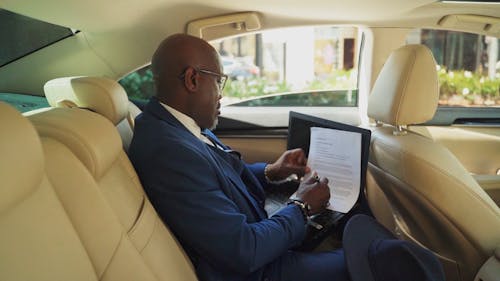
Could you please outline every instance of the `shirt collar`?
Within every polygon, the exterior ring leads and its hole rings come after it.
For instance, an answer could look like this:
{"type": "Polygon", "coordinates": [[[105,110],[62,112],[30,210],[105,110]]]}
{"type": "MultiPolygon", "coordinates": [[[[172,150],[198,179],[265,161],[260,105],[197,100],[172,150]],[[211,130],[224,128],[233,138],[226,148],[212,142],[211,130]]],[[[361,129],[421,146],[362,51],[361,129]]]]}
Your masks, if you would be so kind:
{"type": "Polygon", "coordinates": [[[190,117],[187,115],[161,102],[159,103],[179,121],[184,127],[196,137],[206,143],[213,146],[212,142],[206,137],[201,134],[201,128],[196,124],[195,120],[190,117]]]}

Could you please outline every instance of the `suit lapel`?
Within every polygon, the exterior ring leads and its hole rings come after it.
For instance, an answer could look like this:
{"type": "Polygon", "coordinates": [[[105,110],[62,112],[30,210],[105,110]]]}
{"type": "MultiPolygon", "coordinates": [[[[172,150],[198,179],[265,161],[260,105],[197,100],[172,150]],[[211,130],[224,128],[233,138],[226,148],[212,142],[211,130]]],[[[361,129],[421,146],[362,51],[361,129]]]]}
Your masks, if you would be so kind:
{"type": "MultiPolygon", "coordinates": [[[[235,186],[244,197],[249,204],[253,208],[255,212],[261,219],[267,217],[267,216],[257,204],[256,200],[259,200],[253,197],[248,191],[246,186],[240,177],[233,168],[226,161],[226,160],[215,151],[202,141],[197,138],[187,130],[184,125],[177,120],[174,116],[163,107],[155,97],[153,97],[146,106],[144,111],[147,111],[159,119],[164,121],[175,127],[175,128],[187,133],[190,137],[185,141],[191,141],[199,143],[198,148],[199,146],[201,152],[208,156],[216,167],[218,167],[222,174],[231,181],[233,186],[235,186]]],[[[208,130],[205,130],[210,133],[221,147],[228,147],[223,144],[208,130]]],[[[226,152],[220,151],[222,153],[226,152]]],[[[221,189],[225,189],[221,187],[221,189]]]]}
{"type": "Polygon", "coordinates": [[[244,171],[236,171],[234,166],[229,163],[231,162],[224,158],[227,157],[234,157],[217,148],[206,145],[210,153],[224,175],[226,179],[232,182],[232,185],[236,187],[240,194],[242,194],[246,201],[252,208],[255,215],[261,219],[267,218],[267,215],[257,201],[260,199],[255,196],[251,195],[249,188],[244,182],[238,173],[244,173],[246,168],[243,164],[242,169],[244,171]],[[226,154],[228,155],[221,155],[226,154]]]}
{"type": "MultiPolygon", "coordinates": [[[[247,181],[250,184],[245,184],[247,189],[256,200],[265,200],[265,194],[263,190],[262,186],[260,182],[252,172],[248,168],[244,162],[241,162],[243,167],[242,166],[242,171],[237,171],[242,175],[239,178],[243,180],[243,182],[247,181]]],[[[203,133],[212,140],[210,141],[217,143],[221,147],[229,151],[231,148],[224,144],[209,130],[205,129],[203,133]]],[[[258,208],[261,209],[263,208],[258,208]]]]}

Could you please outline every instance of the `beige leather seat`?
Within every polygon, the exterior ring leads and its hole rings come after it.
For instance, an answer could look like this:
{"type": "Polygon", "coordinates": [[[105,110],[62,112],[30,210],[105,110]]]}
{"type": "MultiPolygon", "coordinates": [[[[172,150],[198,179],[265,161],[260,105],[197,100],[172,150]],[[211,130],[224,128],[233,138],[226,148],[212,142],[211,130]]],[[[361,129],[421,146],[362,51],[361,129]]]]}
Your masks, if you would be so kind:
{"type": "Polygon", "coordinates": [[[127,94],[121,85],[115,81],[107,78],[99,77],[85,77],[67,77],[54,79],[46,83],[44,87],[44,91],[49,104],[53,107],[79,107],[88,109],[102,115],[111,121],[117,128],[123,143],[123,147],[127,152],[133,135],[134,120],[137,115],[141,113],[140,109],[128,100],[127,94]]]}
{"type": "Polygon", "coordinates": [[[480,267],[493,254],[495,247],[500,245],[500,211],[498,207],[454,156],[446,148],[432,140],[407,129],[406,125],[424,123],[432,118],[437,107],[438,85],[435,61],[429,49],[421,45],[409,45],[400,48],[392,53],[380,73],[369,98],[368,115],[377,121],[378,126],[373,129],[370,153],[367,195],[371,208],[378,219],[403,238],[416,241],[440,255],[445,267],[448,280],[472,280],[480,267]]]}
{"type": "Polygon", "coordinates": [[[0,102],[0,129],[2,133],[0,139],[0,176],[2,183],[0,199],[0,280],[97,280],[97,276],[80,239],[48,179],[45,174],[43,152],[40,140],[31,124],[14,109],[0,102]]]}
{"type": "MultiPolygon", "coordinates": [[[[138,177],[127,156],[121,147],[121,140],[112,123],[98,114],[80,108],[52,108],[47,110],[33,114],[29,118],[35,126],[40,136],[55,139],[68,147],[83,164],[82,168],[89,172],[89,177],[97,184],[99,193],[111,208],[121,224],[120,229],[124,230],[135,248],[141,254],[144,261],[159,280],[196,280],[194,270],[190,261],[176,240],[160,219],[145,194],[139,181],[138,177]]],[[[66,177],[62,173],[61,178],[66,177]]],[[[59,177],[53,180],[58,181],[59,177]]],[[[79,203],[76,199],[75,204],[79,203]]]]}
{"type": "Polygon", "coordinates": [[[145,263],[138,251],[134,248],[122,229],[116,217],[100,194],[96,183],[82,164],[67,147],[51,138],[39,138],[31,124],[14,109],[0,102],[0,130],[4,133],[0,139],[0,176],[2,183],[0,202],[0,280],[158,280],[145,263]]]}

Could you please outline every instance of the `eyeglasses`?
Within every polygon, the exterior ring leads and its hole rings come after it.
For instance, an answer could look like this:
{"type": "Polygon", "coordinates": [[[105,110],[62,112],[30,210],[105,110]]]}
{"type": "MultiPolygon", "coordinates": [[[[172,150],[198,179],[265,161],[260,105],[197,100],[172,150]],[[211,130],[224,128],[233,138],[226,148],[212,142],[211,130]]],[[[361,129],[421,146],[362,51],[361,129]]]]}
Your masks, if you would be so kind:
{"type": "Polygon", "coordinates": [[[207,70],[203,69],[197,69],[199,72],[205,74],[215,76],[217,77],[217,82],[219,86],[220,91],[222,91],[224,89],[228,76],[224,74],[221,74],[207,70]]]}
{"type": "MultiPolygon", "coordinates": [[[[194,69],[200,73],[210,75],[217,77],[217,81],[220,91],[223,91],[224,88],[227,80],[228,78],[228,76],[224,74],[220,74],[209,70],[196,68],[194,69]]],[[[179,77],[180,79],[184,79],[187,68],[186,69],[179,77]]]]}

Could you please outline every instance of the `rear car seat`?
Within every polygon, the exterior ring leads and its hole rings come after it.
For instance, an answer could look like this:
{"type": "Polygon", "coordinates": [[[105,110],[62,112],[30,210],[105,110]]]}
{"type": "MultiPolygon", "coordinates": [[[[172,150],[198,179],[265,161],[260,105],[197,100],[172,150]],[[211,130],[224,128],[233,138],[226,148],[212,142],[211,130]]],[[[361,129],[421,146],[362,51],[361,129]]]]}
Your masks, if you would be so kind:
{"type": "Polygon", "coordinates": [[[0,131],[5,132],[0,139],[0,176],[2,183],[0,202],[0,280],[158,280],[145,263],[122,229],[118,220],[101,195],[95,182],[84,166],[67,147],[51,138],[39,138],[31,124],[14,109],[0,102],[0,131]]]}
{"type": "Polygon", "coordinates": [[[121,85],[115,81],[107,78],[99,77],[85,77],[67,77],[54,79],[47,82],[44,87],[44,91],[49,104],[53,107],[75,107],[85,108],[104,116],[112,122],[117,128],[123,143],[123,147],[127,152],[133,135],[134,120],[137,115],[141,113],[140,109],[128,100],[127,94],[121,85]]]}
{"type": "Polygon", "coordinates": [[[111,123],[100,115],[87,110],[76,108],[52,108],[43,111],[39,111],[29,116],[41,137],[53,138],[67,146],[83,164],[99,187],[100,193],[118,218],[120,223],[135,247],[140,253],[146,263],[160,280],[196,280],[193,267],[189,259],[177,241],[163,223],[147,198],[138,179],[138,177],[127,156],[121,147],[120,137],[111,123]]]}

